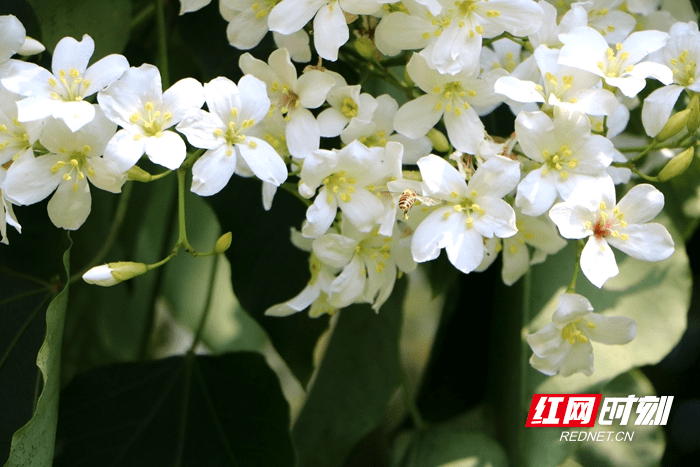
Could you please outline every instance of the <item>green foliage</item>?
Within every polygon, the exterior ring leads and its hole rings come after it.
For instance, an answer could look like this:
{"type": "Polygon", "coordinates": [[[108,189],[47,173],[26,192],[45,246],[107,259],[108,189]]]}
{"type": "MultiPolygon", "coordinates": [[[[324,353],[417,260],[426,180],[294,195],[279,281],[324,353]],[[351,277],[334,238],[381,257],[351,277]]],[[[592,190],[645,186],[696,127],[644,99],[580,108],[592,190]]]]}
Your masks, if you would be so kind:
{"type": "Polygon", "coordinates": [[[36,12],[41,30],[42,35],[41,39],[49,51],[52,51],[58,41],[64,37],[70,36],[80,41],[85,33],[90,35],[95,42],[95,53],[93,57],[93,61],[110,54],[122,52],[128,41],[129,35],[124,33],[123,26],[128,25],[131,20],[131,0],[102,0],[98,2],[90,0],[29,0],[36,12]],[[122,27],[113,27],[120,24],[122,27]]]}
{"type": "Polygon", "coordinates": [[[353,447],[365,436],[378,426],[384,414],[389,399],[399,384],[400,377],[399,340],[402,323],[402,308],[406,279],[398,281],[393,294],[377,314],[367,305],[353,305],[341,311],[337,322],[332,331],[330,341],[306,402],[294,426],[293,437],[299,456],[301,467],[339,467],[343,465],[353,447]]]}
{"type": "Polygon", "coordinates": [[[259,354],[242,352],[215,356],[197,356],[193,354],[145,363],[130,363],[104,367],[79,375],[66,389],[62,395],[58,437],[59,449],[55,466],[142,466],[169,465],[190,466],[294,466],[295,460],[289,432],[289,409],[276,377],[259,354]]]}
{"type": "MultiPolygon", "coordinates": [[[[12,438],[10,457],[4,466],[9,467],[34,466],[38,467],[51,466],[54,455],[54,443],[58,416],[60,381],[61,353],[65,317],[68,301],[68,285],[66,284],[50,304],[46,312],[46,336],[37,356],[36,364],[41,372],[41,390],[35,405],[32,417],[29,422],[17,431],[12,438]]],[[[66,277],[70,277],[70,246],[63,256],[66,277]]]]}

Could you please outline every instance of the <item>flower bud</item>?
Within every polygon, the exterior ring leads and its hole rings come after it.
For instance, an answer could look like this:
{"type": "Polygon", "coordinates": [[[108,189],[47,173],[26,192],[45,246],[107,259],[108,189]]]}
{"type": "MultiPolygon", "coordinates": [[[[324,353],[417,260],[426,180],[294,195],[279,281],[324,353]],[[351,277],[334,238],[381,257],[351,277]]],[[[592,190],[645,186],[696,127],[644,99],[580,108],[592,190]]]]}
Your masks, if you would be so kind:
{"type": "Polygon", "coordinates": [[[435,128],[431,128],[427,134],[427,138],[428,137],[434,149],[439,152],[446,152],[450,150],[450,146],[449,142],[444,134],[435,128]]]}
{"type": "Polygon", "coordinates": [[[690,166],[694,156],[694,147],[690,147],[672,158],[661,171],[658,176],[658,179],[663,182],[668,180],[681,174],[690,166]]]}
{"type": "Polygon", "coordinates": [[[227,232],[220,237],[217,241],[214,248],[214,252],[218,254],[224,253],[230,247],[232,240],[232,232],[227,232]]]}
{"type": "Polygon", "coordinates": [[[690,113],[690,109],[685,109],[671,116],[665,125],[655,138],[658,142],[664,141],[679,133],[686,125],[690,113]]]}
{"type": "Polygon", "coordinates": [[[142,263],[126,262],[114,262],[94,267],[85,273],[82,277],[85,282],[106,287],[115,285],[120,282],[127,280],[142,274],[148,271],[147,265],[142,263]]]}
{"type": "Polygon", "coordinates": [[[694,94],[687,108],[691,111],[687,122],[687,126],[689,133],[695,133],[700,127],[700,95],[694,94]]]}
{"type": "Polygon", "coordinates": [[[46,49],[44,45],[38,41],[28,36],[27,36],[24,43],[18,51],[17,54],[24,56],[29,56],[37,54],[42,52],[46,49]]]}
{"type": "Polygon", "coordinates": [[[150,182],[153,178],[151,174],[150,174],[144,170],[137,166],[134,166],[126,172],[129,180],[132,180],[142,182],[150,182]]]}

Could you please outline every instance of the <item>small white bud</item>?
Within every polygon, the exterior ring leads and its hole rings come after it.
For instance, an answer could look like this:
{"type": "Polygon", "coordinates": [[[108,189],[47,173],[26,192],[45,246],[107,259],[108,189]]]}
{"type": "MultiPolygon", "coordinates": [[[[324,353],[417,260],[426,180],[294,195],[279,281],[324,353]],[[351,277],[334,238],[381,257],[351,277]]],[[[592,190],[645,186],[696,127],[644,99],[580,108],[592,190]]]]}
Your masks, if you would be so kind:
{"type": "Polygon", "coordinates": [[[92,268],[82,276],[84,281],[91,284],[98,285],[106,287],[115,285],[121,282],[132,278],[142,274],[148,271],[148,266],[142,263],[126,262],[115,262],[106,264],[92,268]]]}

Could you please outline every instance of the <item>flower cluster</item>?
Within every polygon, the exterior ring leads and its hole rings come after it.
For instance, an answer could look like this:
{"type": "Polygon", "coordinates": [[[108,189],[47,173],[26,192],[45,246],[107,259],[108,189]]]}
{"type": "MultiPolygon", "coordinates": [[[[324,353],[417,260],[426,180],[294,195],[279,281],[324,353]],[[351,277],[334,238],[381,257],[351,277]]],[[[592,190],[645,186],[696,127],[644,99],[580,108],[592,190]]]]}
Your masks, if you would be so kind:
{"type": "MultiPolygon", "coordinates": [[[[61,40],[55,48],[51,72],[28,62],[9,59],[25,43],[13,17],[0,40],[0,185],[3,240],[7,223],[20,229],[12,206],[35,203],[56,191],[48,205],[50,219],[59,227],[77,229],[91,210],[88,180],[98,188],[117,193],[128,178],[138,179],[138,163],[143,155],[169,170],[192,171],[191,191],[203,197],[220,193],[234,174],[263,181],[263,205],[269,210],[278,187],[294,176],[300,198],[308,200],[306,218],[292,233],[292,243],[309,253],[310,282],[295,298],[267,309],[267,315],[284,316],[310,308],[311,317],[333,312],[356,302],[369,303],[377,312],[390,295],[397,277],[440,255],[443,248],[453,267],[466,274],[488,268],[500,253],[504,283],[510,285],[571,240],[589,239],[579,251],[581,271],[597,288],[619,273],[610,245],[639,260],[662,261],[674,252],[674,242],[664,226],[649,222],[663,209],[663,194],[650,184],[631,185],[632,176],[654,182],[680,173],[670,167],[657,177],[641,172],[634,163],[677,134],[675,148],[691,148],[700,122],[696,63],[700,58],[700,33],[695,22],[631,2],[601,8],[602,2],[575,3],[526,0],[280,0],[220,0],[220,11],[229,24],[228,39],[237,49],[252,49],[271,30],[278,47],[264,62],[245,52],[238,62],[244,75],[237,84],[223,76],[204,84],[187,77],[163,91],[159,70],[150,64],[130,68],[125,58],[114,54],[87,66],[95,46],[90,38],[61,40]],[[376,96],[323,65],[321,59],[361,66],[398,88],[406,97],[376,96]],[[649,149],[632,156],[619,150],[616,140],[628,126],[631,112],[640,106],[649,149]],[[504,103],[515,114],[513,135],[490,135],[482,118],[504,103]],[[299,71],[292,61],[309,62],[315,50],[320,64],[299,71]],[[651,79],[660,87],[642,101],[639,96],[651,79]],[[405,65],[402,79],[384,60],[405,65]],[[184,138],[199,151],[188,153],[184,138]],[[306,32],[313,29],[313,52],[306,32]],[[616,187],[626,194],[616,203],[616,187]]],[[[585,297],[565,293],[550,325],[529,337],[533,366],[546,374],[592,373],[591,339],[619,345],[635,337],[633,321],[596,315],[585,297]]],[[[114,275],[112,263],[86,275],[86,280],[108,286],[123,280],[114,275]]],[[[182,0],[182,14],[201,8],[207,0],[182,0]]]]}

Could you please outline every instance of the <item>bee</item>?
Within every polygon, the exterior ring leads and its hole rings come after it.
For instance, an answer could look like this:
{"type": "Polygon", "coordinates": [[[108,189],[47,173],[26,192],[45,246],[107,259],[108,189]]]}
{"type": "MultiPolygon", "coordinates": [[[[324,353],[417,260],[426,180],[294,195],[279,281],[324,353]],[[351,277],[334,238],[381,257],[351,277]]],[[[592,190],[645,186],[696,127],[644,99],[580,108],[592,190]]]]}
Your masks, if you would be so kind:
{"type": "Polygon", "coordinates": [[[419,195],[412,189],[405,189],[401,194],[398,201],[398,207],[403,211],[404,215],[404,220],[408,219],[408,215],[410,210],[413,206],[416,201],[418,201],[423,204],[427,206],[433,206],[442,203],[441,200],[419,195]]]}

